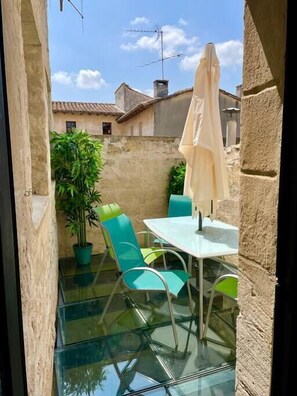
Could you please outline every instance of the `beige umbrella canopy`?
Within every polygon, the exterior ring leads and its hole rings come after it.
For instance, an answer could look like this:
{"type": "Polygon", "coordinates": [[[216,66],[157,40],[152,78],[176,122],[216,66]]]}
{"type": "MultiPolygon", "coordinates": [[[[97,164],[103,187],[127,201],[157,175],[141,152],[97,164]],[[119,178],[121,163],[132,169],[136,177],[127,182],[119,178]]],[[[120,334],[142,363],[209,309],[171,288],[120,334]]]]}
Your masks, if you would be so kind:
{"type": "Polygon", "coordinates": [[[217,57],[214,44],[208,43],[205,48],[196,72],[193,93],[180,144],[178,149],[183,155],[186,161],[186,171],[184,189],[184,194],[192,198],[193,204],[193,217],[198,217],[200,213],[201,218],[208,216],[213,220],[216,213],[217,201],[229,197],[229,188],[225,162],[219,107],[219,91],[220,69],[218,57],[217,57]]]}

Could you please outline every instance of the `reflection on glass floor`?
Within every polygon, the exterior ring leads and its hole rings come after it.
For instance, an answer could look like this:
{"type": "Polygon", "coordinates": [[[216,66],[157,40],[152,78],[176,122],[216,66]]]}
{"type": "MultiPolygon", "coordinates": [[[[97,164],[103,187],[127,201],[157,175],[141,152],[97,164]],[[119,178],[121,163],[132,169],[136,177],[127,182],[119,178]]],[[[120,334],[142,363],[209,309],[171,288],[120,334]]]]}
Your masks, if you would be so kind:
{"type": "MultiPolygon", "coordinates": [[[[224,301],[219,300],[209,328],[207,341],[199,340],[197,336],[198,317],[191,318],[185,290],[182,296],[173,303],[174,307],[179,343],[178,349],[175,348],[171,324],[167,304],[162,295],[151,293],[148,303],[144,293],[127,294],[123,289],[115,296],[102,326],[98,326],[98,321],[116,277],[116,272],[112,263],[108,263],[95,285],[93,281],[99,261],[99,257],[94,256],[90,267],[77,269],[72,260],[61,261],[61,275],[60,279],[61,301],[58,311],[59,337],[55,353],[55,367],[58,396],[101,395],[112,396],[140,394],[149,396],[162,395],[226,395],[230,396],[234,395],[235,336],[234,319],[224,301]]],[[[198,298],[194,292],[193,298],[198,298]]]]}

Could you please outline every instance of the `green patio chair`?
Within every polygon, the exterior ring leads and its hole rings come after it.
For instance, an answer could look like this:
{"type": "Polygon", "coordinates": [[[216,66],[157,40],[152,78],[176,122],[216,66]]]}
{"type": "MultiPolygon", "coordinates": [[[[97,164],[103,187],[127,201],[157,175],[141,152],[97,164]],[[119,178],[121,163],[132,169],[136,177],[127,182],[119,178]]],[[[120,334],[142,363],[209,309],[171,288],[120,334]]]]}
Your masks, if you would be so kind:
{"type": "MultiPolygon", "coordinates": [[[[98,220],[100,223],[118,216],[123,213],[121,207],[116,203],[115,202],[105,205],[99,206],[93,209],[97,216],[98,220]]],[[[99,264],[97,272],[94,278],[93,285],[97,283],[98,278],[103,266],[105,260],[108,255],[115,260],[115,257],[108,234],[102,229],[103,237],[105,242],[106,248],[102,258],[99,264]]],[[[165,253],[161,251],[156,247],[141,247],[141,251],[146,263],[146,264],[150,264],[160,257],[165,253]]],[[[155,236],[151,231],[140,231],[137,235],[145,233],[147,235],[152,234],[154,238],[155,236]]]]}
{"type": "Polygon", "coordinates": [[[206,336],[212,311],[213,303],[215,296],[221,295],[227,297],[237,303],[238,275],[229,273],[231,274],[225,274],[218,277],[209,291],[210,293],[210,297],[208,307],[203,334],[202,338],[206,338],[206,336]]]}
{"type": "Polygon", "coordinates": [[[102,323],[115,293],[121,282],[125,285],[128,290],[137,291],[141,291],[146,294],[152,291],[165,293],[168,302],[169,312],[171,320],[176,348],[178,347],[178,339],[171,298],[178,298],[179,293],[186,284],[189,298],[189,304],[191,313],[193,316],[193,305],[189,281],[190,275],[186,270],[186,265],[182,257],[176,252],[172,250],[162,249],[163,253],[170,253],[178,257],[184,270],[157,270],[150,267],[145,261],[140,248],[132,223],[127,215],[121,213],[121,215],[100,223],[103,230],[108,236],[111,243],[119,273],[119,277],[106,304],[100,319],[98,325],[102,323]]]}

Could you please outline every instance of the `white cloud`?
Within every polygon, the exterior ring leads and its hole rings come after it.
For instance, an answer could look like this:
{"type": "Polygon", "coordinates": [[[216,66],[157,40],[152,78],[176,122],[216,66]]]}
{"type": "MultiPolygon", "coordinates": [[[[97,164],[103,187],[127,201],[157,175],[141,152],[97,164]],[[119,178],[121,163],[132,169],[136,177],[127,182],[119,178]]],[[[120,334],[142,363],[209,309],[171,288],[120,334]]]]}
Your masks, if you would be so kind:
{"type": "Polygon", "coordinates": [[[52,81],[56,82],[62,85],[71,85],[72,83],[72,77],[68,72],[62,71],[58,71],[52,75],[52,81]]]}
{"type": "Polygon", "coordinates": [[[178,23],[180,25],[184,26],[188,25],[188,23],[185,19],[181,18],[179,18],[178,23]]]}
{"type": "Polygon", "coordinates": [[[84,69],[80,70],[76,78],[76,84],[78,88],[87,89],[99,89],[104,86],[106,86],[106,84],[105,80],[101,77],[101,73],[97,70],[88,70],[90,69],[82,70],[84,69]]]}
{"type": "Polygon", "coordinates": [[[238,40],[232,40],[225,42],[216,44],[216,49],[218,57],[220,61],[220,65],[223,66],[227,66],[242,65],[243,59],[243,44],[238,40]]]}
{"type": "MultiPolygon", "coordinates": [[[[242,65],[243,59],[243,44],[238,40],[231,40],[229,41],[215,44],[216,51],[220,62],[220,67],[231,67],[238,66],[242,65]]],[[[204,49],[200,49],[200,51],[190,56],[186,56],[181,60],[180,65],[181,69],[188,71],[188,69],[192,71],[196,69],[198,65],[204,49]]]]}
{"type": "Polygon", "coordinates": [[[137,17],[129,23],[132,25],[135,25],[144,24],[148,25],[149,23],[149,19],[145,17],[137,17]]]}
{"type": "Polygon", "coordinates": [[[148,88],[144,90],[143,90],[136,88],[133,87],[132,89],[140,93],[153,97],[154,95],[154,90],[152,88],[148,88]]]}
{"type": "Polygon", "coordinates": [[[69,73],[65,71],[61,71],[57,72],[52,75],[52,81],[62,85],[75,86],[82,89],[99,89],[107,85],[105,81],[102,77],[100,71],[96,70],[81,69],[78,73],[69,73]]]}
{"type": "MultiPolygon", "coordinates": [[[[196,36],[188,37],[185,31],[181,28],[176,26],[170,25],[166,25],[161,28],[163,35],[163,53],[164,57],[169,57],[178,53],[182,52],[197,51],[198,39],[196,36]]],[[[142,50],[157,51],[160,55],[161,51],[161,41],[160,37],[157,32],[149,35],[148,34],[144,35],[138,39],[134,42],[125,43],[121,45],[121,49],[128,51],[142,50]]]]}
{"type": "Polygon", "coordinates": [[[184,56],[180,63],[180,67],[182,70],[189,71],[195,70],[197,68],[202,52],[200,52],[189,56],[184,56]]]}
{"type": "Polygon", "coordinates": [[[148,95],[149,96],[154,97],[154,90],[152,88],[148,88],[144,90],[144,94],[148,95]]]}
{"type": "Polygon", "coordinates": [[[164,56],[170,56],[177,52],[187,52],[189,47],[198,46],[198,37],[194,36],[192,37],[188,37],[185,31],[181,28],[175,26],[169,25],[165,25],[162,29],[164,33],[163,35],[164,47],[164,56]]]}
{"type": "Polygon", "coordinates": [[[138,46],[136,44],[128,43],[126,44],[121,44],[120,48],[126,51],[132,51],[138,49],[138,46]]]}

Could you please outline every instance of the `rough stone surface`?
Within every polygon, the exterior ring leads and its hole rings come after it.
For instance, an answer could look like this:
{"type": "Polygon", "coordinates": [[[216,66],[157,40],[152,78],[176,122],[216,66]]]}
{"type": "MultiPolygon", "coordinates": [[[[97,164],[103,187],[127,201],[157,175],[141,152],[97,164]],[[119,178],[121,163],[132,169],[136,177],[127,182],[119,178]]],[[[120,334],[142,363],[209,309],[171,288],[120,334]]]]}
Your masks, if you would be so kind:
{"type": "Polygon", "coordinates": [[[241,116],[242,127],[241,150],[241,168],[242,172],[257,173],[259,174],[274,175],[279,172],[282,123],[282,105],[276,87],[262,90],[259,94],[245,97],[241,100],[244,104],[241,116]]]}
{"type": "Polygon", "coordinates": [[[240,228],[239,261],[240,276],[239,287],[239,300],[240,313],[237,324],[236,395],[270,396],[273,335],[273,320],[275,300],[275,282],[277,227],[277,216],[282,118],[286,25],[286,1],[246,0],[245,5],[244,26],[245,24],[244,39],[243,92],[242,103],[241,128],[241,148],[240,203],[240,228]]]}
{"type": "Polygon", "coordinates": [[[249,0],[245,3],[244,30],[244,42],[243,83],[243,92],[260,91],[264,88],[270,86],[277,86],[281,97],[283,90],[283,73],[285,54],[285,41],[286,17],[286,1],[274,1],[264,0],[260,1],[254,0],[249,0]]]}
{"type": "Polygon", "coordinates": [[[255,261],[273,274],[275,271],[276,247],[277,208],[278,202],[278,177],[266,177],[242,174],[240,181],[240,237],[239,246],[241,255],[255,261]]]}
{"type": "Polygon", "coordinates": [[[12,0],[1,2],[5,53],[6,80],[8,96],[9,120],[12,154],[17,227],[21,297],[27,383],[29,396],[51,396],[53,389],[53,360],[56,335],[55,331],[58,281],[58,265],[55,210],[54,187],[50,180],[48,131],[50,126],[49,103],[48,81],[49,71],[46,14],[46,1],[12,0]],[[28,49],[27,45],[36,46],[36,72],[33,88],[28,83],[28,73],[33,71],[27,61],[25,54],[28,49]],[[33,147],[31,139],[36,131],[33,127],[39,118],[38,133],[34,136],[40,141],[33,147]],[[43,195],[42,202],[34,196],[37,185],[38,194],[43,195]],[[42,165],[40,170],[33,169],[38,161],[42,165]],[[39,102],[31,99],[40,96],[39,102]]]}
{"type": "Polygon", "coordinates": [[[229,182],[229,187],[230,197],[219,202],[217,212],[217,219],[227,223],[239,227],[239,186],[240,164],[239,165],[240,149],[241,145],[239,143],[238,145],[230,146],[225,149],[225,154],[226,166],[229,182]]]}

